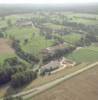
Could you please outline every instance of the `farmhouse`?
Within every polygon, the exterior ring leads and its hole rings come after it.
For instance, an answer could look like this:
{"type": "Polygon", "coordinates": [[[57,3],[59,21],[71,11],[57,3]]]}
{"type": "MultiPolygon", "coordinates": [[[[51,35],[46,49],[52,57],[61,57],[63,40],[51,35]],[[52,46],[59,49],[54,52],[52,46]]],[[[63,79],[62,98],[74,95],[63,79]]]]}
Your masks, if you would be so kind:
{"type": "Polygon", "coordinates": [[[21,19],[16,21],[16,26],[21,27],[32,27],[33,25],[33,24],[32,20],[26,19],[21,19]]]}
{"type": "Polygon", "coordinates": [[[60,66],[60,62],[57,60],[53,61],[51,61],[51,62],[43,66],[39,69],[39,73],[42,74],[44,74],[50,72],[59,68],[60,66]]]}
{"type": "Polygon", "coordinates": [[[57,60],[52,61],[45,65],[40,68],[39,71],[40,74],[44,74],[56,72],[61,70],[67,67],[73,66],[77,63],[75,62],[70,60],[65,58],[66,57],[63,57],[57,60]]]}

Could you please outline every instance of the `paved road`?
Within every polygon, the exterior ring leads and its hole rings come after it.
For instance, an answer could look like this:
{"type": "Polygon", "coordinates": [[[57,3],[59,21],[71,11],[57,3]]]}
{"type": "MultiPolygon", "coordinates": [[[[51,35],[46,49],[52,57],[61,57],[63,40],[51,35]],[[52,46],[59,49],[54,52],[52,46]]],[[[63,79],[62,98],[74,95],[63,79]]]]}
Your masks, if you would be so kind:
{"type": "MultiPolygon", "coordinates": [[[[89,69],[95,67],[95,65],[98,65],[98,62],[96,62],[83,68],[70,74],[63,77],[55,80],[44,85],[40,86],[36,88],[34,88],[30,90],[26,91],[13,95],[12,94],[13,97],[22,96],[24,100],[28,100],[28,98],[33,97],[31,96],[37,95],[37,94],[42,92],[50,88],[51,88],[56,85],[64,81],[65,80],[66,80],[73,77],[74,76],[80,74],[80,73],[89,69]]],[[[3,100],[2,97],[0,100],[3,100]]]]}

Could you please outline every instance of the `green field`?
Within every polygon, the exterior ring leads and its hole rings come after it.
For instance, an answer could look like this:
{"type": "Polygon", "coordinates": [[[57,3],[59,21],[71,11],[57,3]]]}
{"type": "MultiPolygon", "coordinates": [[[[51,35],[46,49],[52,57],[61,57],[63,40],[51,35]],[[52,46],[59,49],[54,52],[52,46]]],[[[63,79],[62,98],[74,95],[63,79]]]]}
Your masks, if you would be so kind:
{"type": "Polygon", "coordinates": [[[94,62],[98,61],[98,49],[97,51],[98,48],[95,49],[93,46],[91,50],[91,46],[90,48],[86,47],[85,48],[81,48],[80,50],[75,51],[72,53],[68,55],[68,58],[72,59],[78,62],[94,62]]]}
{"type": "Polygon", "coordinates": [[[6,33],[8,38],[13,37],[16,39],[20,40],[22,49],[27,52],[33,54],[38,54],[38,52],[42,49],[47,48],[47,47],[52,45],[53,44],[53,40],[49,40],[45,39],[45,37],[40,35],[39,32],[40,31],[36,28],[35,27],[31,28],[23,28],[13,27],[9,29],[6,31],[6,33]],[[27,42],[24,46],[24,40],[27,39],[28,39],[28,44],[27,42]]]}
{"type": "Polygon", "coordinates": [[[68,21],[80,23],[88,25],[94,25],[98,23],[98,15],[96,14],[83,13],[69,12],[65,12],[64,16],[68,18],[70,20],[68,21]],[[95,20],[89,19],[90,18],[95,18],[95,20]]]}
{"type": "Polygon", "coordinates": [[[52,45],[53,44],[53,40],[48,40],[44,38],[46,37],[38,35],[34,37],[31,38],[33,39],[30,39],[28,43],[25,45],[24,46],[22,42],[21,46],[24,51],[25,51],[34,55],[37,55],[38,57],[38,53],[39,53],[41,49],[44,49],[52,45]]]}
{"type": "Polygon", "coordinates": [[[2,54],[0,52],[0,64],[2,65],[3,64],[5,59],[13,57],[15,57],[15,54],[11,53],[7,54],[8,53],[2,54]]]}
{"type": "Polygon", "coordinates": [[[45,23],[45,25],[44,23],[45,27],[52,29],[55,29],[53,30],[58,29],[63,29],[65,27],[63,25],[59,25],[51,23],[45,23]]]}
{"type": "Polygon", "coordinates": [[[37,33],[38,31],[39,30],[34,27],[32,29],[31,27],[29,28],[30,27],[25,28],[21,28],[14,26],[15,27],[8,28],[6,32],[6,35],[9,37],[13,37],[20,40],[21,41],[24,39],[28,38],[33,37],[33,33],[37,33]]]}
{"type": "MultiPolygon", "coordinates": [[[[62,36],[60,35],[61,33],[59,32],[54,35],[56,35],[61,38],[66,42],[71,43],[75,43],[80,40],[80,39],[82,36],[83,35],[78,32],[79,31],[75,32],[72,30],[71,29],[71,27],[67,26],[65,26],[61,23],[64,21],[63,16],[67,21],[72,22],[73,22],[85,24],[91,24],[96,25],[98,22],[98,16],[97,14],[79,13],[68,11],[70,12],[64,12],[60,14],[62,15],[56,14],[50,14],[52,15],[47,17],[47,15],[50,13],[44,13],[45,15],[39,13],[33,14],[35,13],[21,14],[17,14],[6,16],[5,15],[5,19],[0,18],[0,28],[4,27],[8,27],[6,31],[4,32],[7,39],[13,38],[18,39],[20,42],[21,47],[23,50],[24,51],[32,54],[33,55],[38,56],[40,51],[50,46],[54,43],[55,40],[50,39],[46,39],[44,35],[43,37],[40,33],[39,28],[35,27],[36,26],[30,27],[19,27],[15,24],[17,20],[24,19],[29,19],[33,18],[40,22],[41,20],[43,23],[42,22],[43,27],[45,27],[54,30],[61,30],[65,28],[72,31],[68,34],[65,32],[66,33],[62,36]],[[8,26],[8,20],[11,20],[12,24],[12,27],[8,26]],[[56,24],[51,21],[56,21],[60,23],[62,24],[56,24]],[[28,39],[28,41],[25,45],[24,43],[24,40],[27,39],[28,39]],[[91,18],[95,18],[95,20],[89,19],[91,18]],[[42,21],[46,20],[46,22],[44,22],[42,21]]],[[[73,55],[73,59],[74,57],[76,61],[85,61],[86,57],[82,56],[84,55],[87,56],[89,62],[90,61],[94,61],[98,58],[96,57],[97,49],[96,52],[86,49],[88,50],[84,49],[86,50],[80,50],[70,55],[69,57],[71,57],[71,55],[73,55]],[[91,54],[92,58],[89,57],[91,54]],[[87,55],[84,54],[86,53],[87,55]],[[89,53],[90,51],[90,55],[89,53]],[[79,58],[81,59],[78,59],[79,58]]],[[[10,57],[10,53],[3,56],[3,53],[1,58],[0,56],[0,62],[4,62],[3,61],[7,56],[10,57]]],[[[53,32],[49,34],[53,34],[54,31],[51,31],[53,32]]],[[[91,49],[95,50],[95,48],[93,48],[91,49]]],[[[92,47],[88,47],[90,48],[92,47]]]]}
{"type": "Polygon", "coordinates": [[[66,35],[62,38],[67,42],[72,43],[78,42],[76,41],[80,40],[81,36],[81,34],[77,33],[71,33],[66,35]]]}

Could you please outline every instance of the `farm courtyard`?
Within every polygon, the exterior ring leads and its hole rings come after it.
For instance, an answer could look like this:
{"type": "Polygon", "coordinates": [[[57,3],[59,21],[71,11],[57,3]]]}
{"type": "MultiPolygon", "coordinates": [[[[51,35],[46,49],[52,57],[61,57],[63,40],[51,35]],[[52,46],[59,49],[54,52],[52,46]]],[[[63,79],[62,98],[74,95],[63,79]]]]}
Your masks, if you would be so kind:
{"type": "MultiPolygon", "coordinates": [[[[51,89],[50,89],[44,93],[38,95],[34,97],[33,98],[32,96],[33,100],[98,100],[98,87],[97,82],[98,84],[98,77],[97,79],[98,73],[98,66],[97,66],[93,68],[88,70],[89,71],[86,71],[70,79],[65,81],[62,83],[51,89]]],[[[32,100],[31,98],[30,100],[32,100]]]]}

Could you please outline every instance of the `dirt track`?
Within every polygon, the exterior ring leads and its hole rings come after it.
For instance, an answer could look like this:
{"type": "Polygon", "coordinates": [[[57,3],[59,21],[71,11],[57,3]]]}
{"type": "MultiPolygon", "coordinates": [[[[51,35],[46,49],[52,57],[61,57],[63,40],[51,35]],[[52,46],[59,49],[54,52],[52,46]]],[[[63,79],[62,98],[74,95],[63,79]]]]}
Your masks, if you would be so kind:
{"type": "Polygon", "coordinates": [[[95,67],[84,72],[79,75],[76,76],[68,80],[67,80],[59,85],[49,90],[44,93],[38,95],[32,98],[31,100],[98,100],[98,66],[96,67],[95,67]]]}

